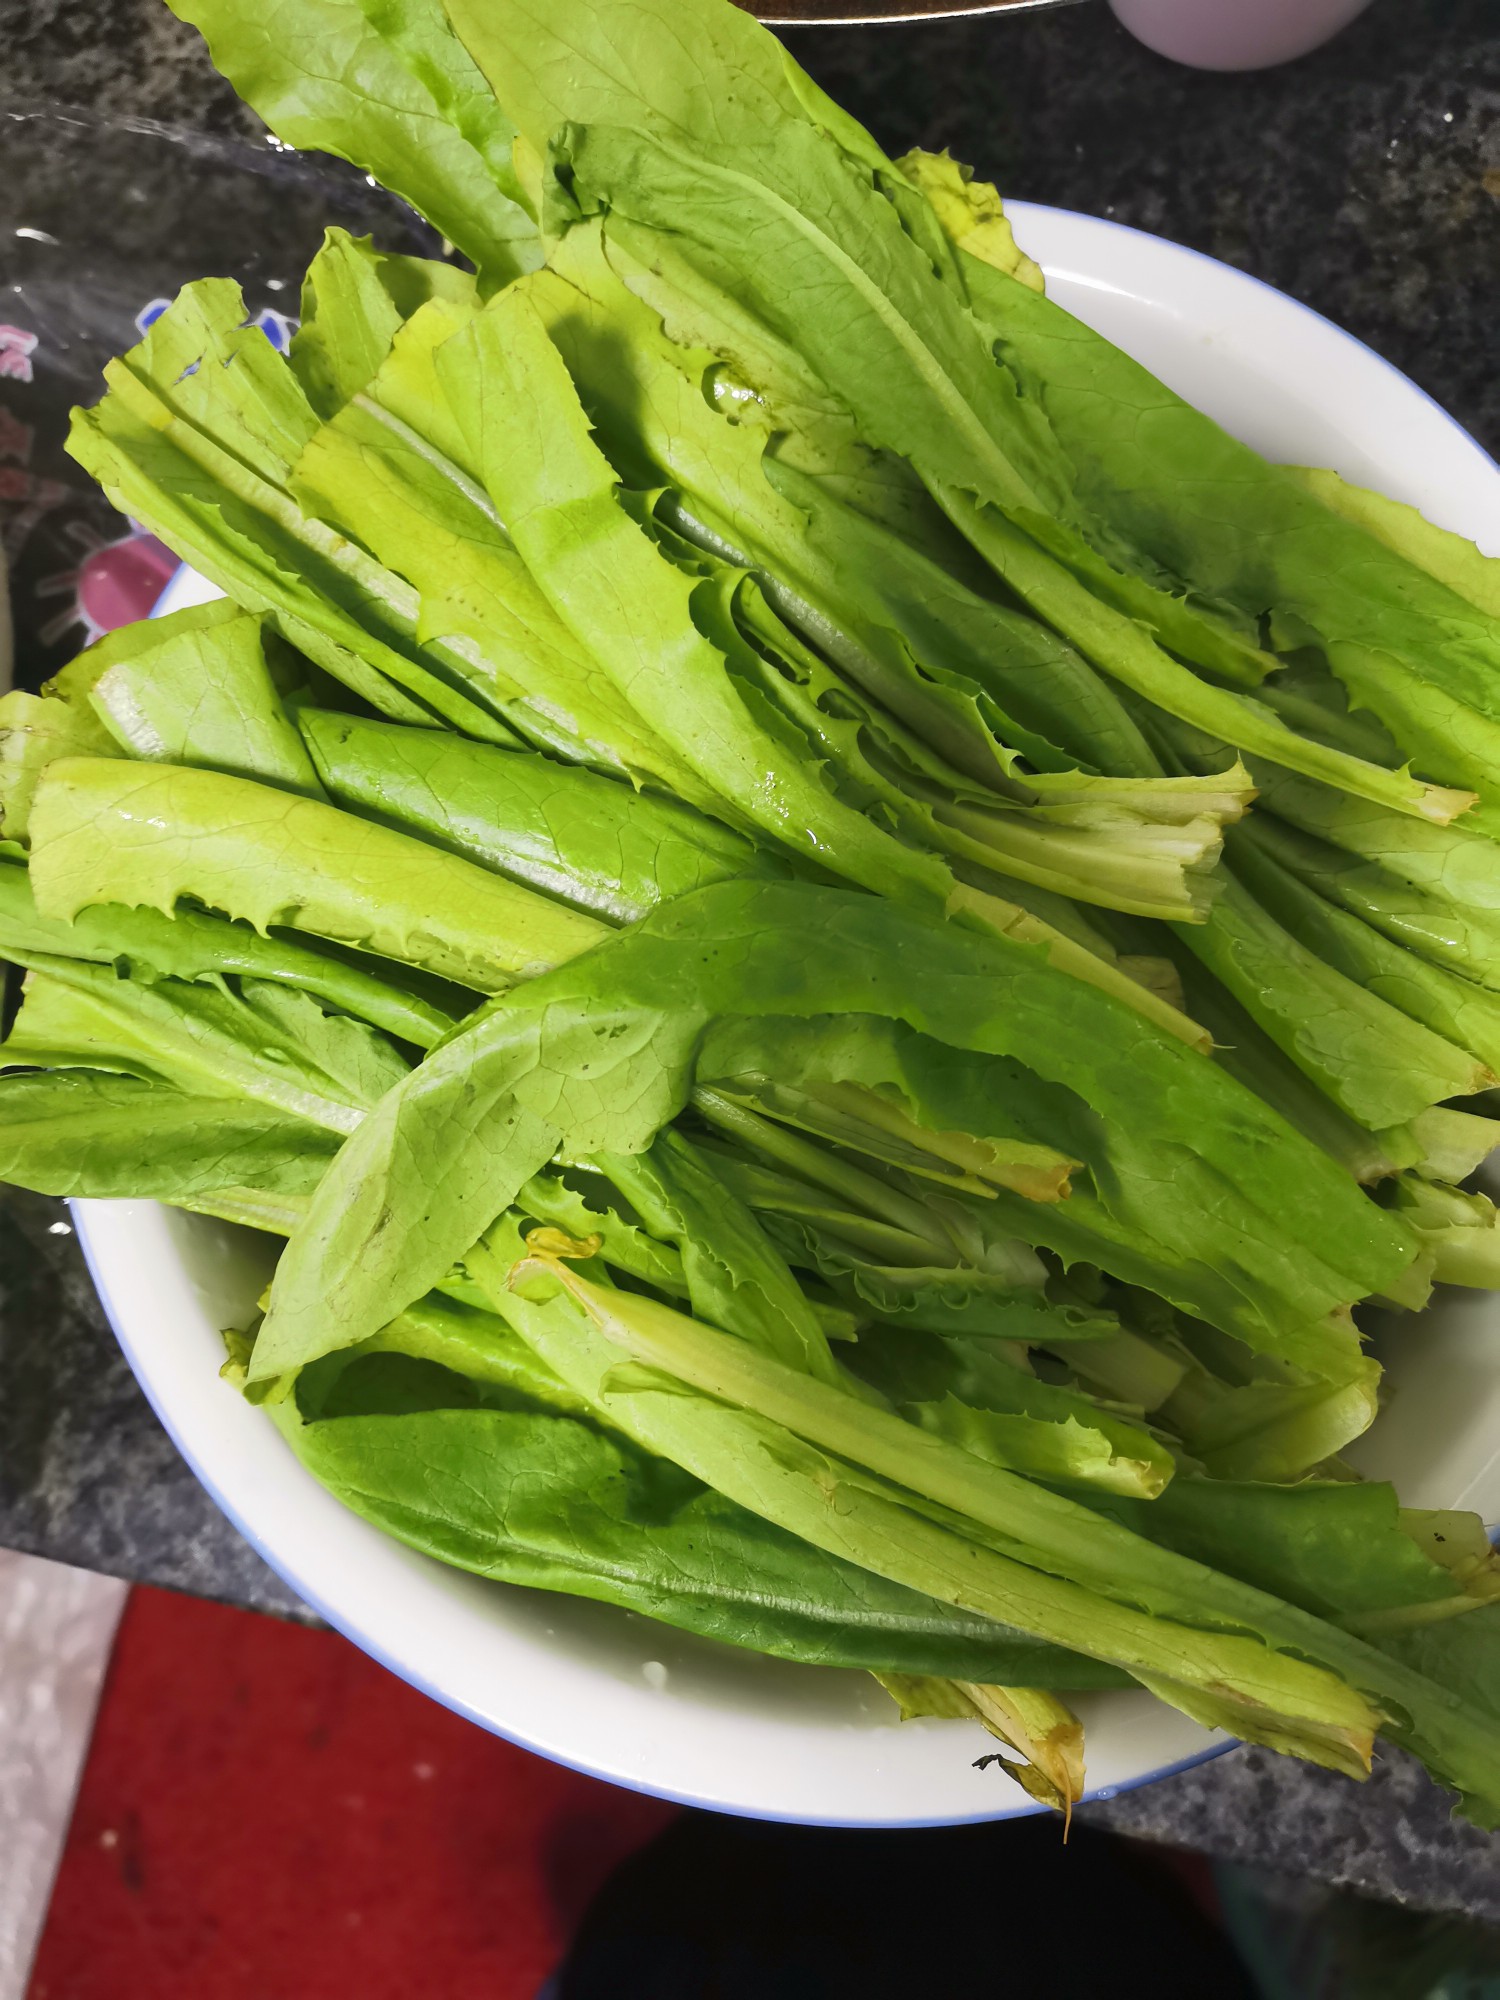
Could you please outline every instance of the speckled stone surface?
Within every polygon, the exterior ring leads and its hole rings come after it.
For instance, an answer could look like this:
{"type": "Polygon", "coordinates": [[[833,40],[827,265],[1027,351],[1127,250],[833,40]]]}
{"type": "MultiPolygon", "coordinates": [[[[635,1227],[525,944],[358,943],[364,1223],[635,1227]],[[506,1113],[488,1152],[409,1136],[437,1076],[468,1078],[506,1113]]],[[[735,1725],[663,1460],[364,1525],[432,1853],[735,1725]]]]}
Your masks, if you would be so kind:
{"type": "Polygon", "coordinates": [[[0,1192],[0,1544],[113,1575],[157,1583],[236,1603],[305,1617],[300,1601],[260,1559],[210,1500],[155,1419],[107,1325],[61,1202],[6,1189],[0,1192]]]}
{"type": "Polygon", "coordinates": [[[3,96],[14,101],[53,102],[82,107],[98,115],[144,117],[219,133],[258,137],[264,129],[213,69],[197,31],[178,20],[161,0],[5,0],[0,7],[0,44],[5,50],[3,96]]]}
{"type": "MultiPolygon", "coordinates": [[[[1492,449],[1500,447],[1500,386],[1494,325],[1500,295],[1500,12],[1491,0],[1383,0],[1330,47],[1297,65],[1251,77],[1207,77],[1180,70],[1134,45],[1097,0],[1070,9],[1004,20],[788,36],[801,60],[891,147],[948,144],[1014,194],[1111,216],[1200,248],[1254,272],[1339,320],[1412,375],[1492,449]]],[[[157,1426],[104,1325],[60,1204],[0,1191],[0,1543],[265,1609],[297,1613],[296,1601],[218,1514],[157,1426]]],[[[1387,1756],[1366,1788],[1247,1749],[1087,1812],[1119,1830],[1436,1909],[1462,1910],[1500,1923],[1500,1843],[1450,1822],[1447,1804],[1406,1758],[1387,1756]]],[[[69,103],[261,142],[260,129],[211,70],[198,39],[154,0],[0,0],[0,101],[69,103]]]]}
{"type": "Polygon", "coordinates": [[[1372,1777],[1365,1785],[1247,1746],[1191,1771],[1083,1810],[1083,1818],[1119,1832],[1292,1876],[1299,1880],[1374,1895],[1420,1909],[1456,1913],[1500,1926],[1500,1836],[1487,1835],[1452,1817],[1450,1797],[1434,1787],[1412,1757],[1381,1745],[1372,1777]]]}

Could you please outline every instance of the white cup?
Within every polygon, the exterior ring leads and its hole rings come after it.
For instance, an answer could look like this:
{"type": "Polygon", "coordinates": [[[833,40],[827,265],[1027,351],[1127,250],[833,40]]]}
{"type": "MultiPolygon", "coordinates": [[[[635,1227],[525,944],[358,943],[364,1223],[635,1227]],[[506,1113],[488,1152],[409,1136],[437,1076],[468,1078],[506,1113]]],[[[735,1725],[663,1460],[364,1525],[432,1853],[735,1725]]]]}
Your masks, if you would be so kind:
{"type": "Polygon", "coordinates": [[[1326,42],[1369,4],[1369,0],[1110,0],[1111,8],[1125,27],[1148,47],[1176,61],[1199,68],[1224,71],[1249,70],[1272,66],[1302,55],[1326,42]]]}

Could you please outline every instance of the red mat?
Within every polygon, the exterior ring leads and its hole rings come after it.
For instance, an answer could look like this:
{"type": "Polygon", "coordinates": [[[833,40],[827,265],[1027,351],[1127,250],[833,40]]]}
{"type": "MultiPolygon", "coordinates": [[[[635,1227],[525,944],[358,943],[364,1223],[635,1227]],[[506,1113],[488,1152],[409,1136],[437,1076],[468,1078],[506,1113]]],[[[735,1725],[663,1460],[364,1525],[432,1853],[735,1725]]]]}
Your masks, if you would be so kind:
{"type": "Polygon", "coordinates": [[[618,1861],[667,1823],[675,1809],[564,1771],[478,1730],[407,1687],[338,1637],[150,1589],[134,1590],[124,1616],[72,1825],[27,2000],[522,2000],[537,1994],[593,1892],[618,1861]]]}

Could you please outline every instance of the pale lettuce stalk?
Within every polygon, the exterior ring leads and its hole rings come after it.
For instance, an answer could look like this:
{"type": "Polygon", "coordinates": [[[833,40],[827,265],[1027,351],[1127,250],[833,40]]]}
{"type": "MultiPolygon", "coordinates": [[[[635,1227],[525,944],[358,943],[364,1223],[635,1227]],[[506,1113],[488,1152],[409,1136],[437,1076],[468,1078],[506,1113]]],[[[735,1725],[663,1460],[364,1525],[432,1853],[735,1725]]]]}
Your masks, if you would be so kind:
{"type": "Polygon", "coordinates": [[[1410,1126],[1414,1140],[1421,1150],[1421,1158],[1413,1163],[1417,1172],[1429,1179],[1461,1183],[1482,1166],[1500,1141],[1500,1121],[1442,1105],[1419,1115],[1410,1126]]]}
{"type": "Polygon", "coordinates": [[[1439,1282],[1489,1289],[1500,1287],[1500,1220],[1494,1205],[1485,1194],[1465,1192],[1430,1179],[1402,1176],[1392,1186],[1394,1208],[1414,1230],[1433,1261],[1434,1277],[1439,1282]]]}
{"type": "MultiPolygon", "coordinates": [[[[901,1489],[851,1470],[759,1410],[741,1411],[673,1389],[654,1364],[631,1376],[612,1357],[650,1342],[667,1309],[589,1285],[550,1259],[521,1264],[515,1275],[523,1284],[529,1271],[560,1281],[585,1310],[561,1315],[521,1298],[503,1307],[505,1263],[475,1254],[488,1289],[548,1366],[628,1432],[743,1504],[846,1559],[1042,1637],[1067,1636],[1131,1671],[1218,1695],[1240,1714],[1242,1734],[1269,1729],[1302,1745],[1303,1752],[1357,1775],[1366,1768],[1375,1712],[1336,1676],[1279,1653],[1255,1640],[1151,1615],[1018,1558],[965,1537],[960,1516],[949,1526],[901,1503],[901,1489]]],[[[1021,1480],[1022,1508],[1065,1505],[1021,1480]]],[[[861,1411],[877,1429],[885,1419],[832,1389],[837,1404],[861,1411]]],[[[1127,1536],[1148,1565],[1162,1553],[1127,1536]]],[[[1078,1512],[1097,1531],[1099,1517],[1078,1512]]],[[[1130,1588],[1116,1571],[1113,1586],[1130,1588]]]]}
{"type": "MultiPolygon", "coordinates": [[[[1155,1618],[1198,1620],[1205,1658],[1227,1640],[1203,1630],[1204,1622],[1257,1633],[1308,1658],[1380,1703],[1396,1738],[1419,1741],[1438,1768],[1482,1799],[1500,1773],[1500,1728],[1491,1716],[1449,1694],[1395,1657],[1269,1595],[1127,1532],[1120,1537],[1098,1514],[927,1438],[913,1445],[911,1427],[791,1371],[741,1342],[655,1303],[604,1290],[577,1274],[545,1238],[534,1242],[509,1281],[550,1280],[583,1308],[592,1327],[650,1372],[611,1393],[609,1373],[596,1374],[595,1346],[574,1332],[571,1343],[556,1321],[521,1320],[521,1331],[556,1371],[596,1384],[591,1393],[611,1405],[672,1403],[653,1393],[655,1371],[662,1369],[714,1401],[688,1400],[667,1455],[691,1449],[694,1417],[711,1427],[722,1400],[842,1458],[931,1501],[951,1533],[970,1521],[994,1535],[984,1545],[1050,1571],[1121,1600],[1150,1605],[1155,1618]]],[[[1163,1678],[1138,1655],[1130,1669],[1156,1692],[1201,1718],[1346,1770],[1357,1770],[1364,1750],[1348,1709],[1338,1716],[1260,1681],[1248,1709],[1239,1674],[1255,1672],[1248,1657],[1206,1678],[1200,1660],[1163,1678]]],[[[1005,1614],[1022,1625],[1041,1610],[1040,1602],[1005,1614]]],[[[487,1287],[499,1278],[489,1254],[480,1266],[487,1287]]],[[[1278,1677],[1295,1662],[1280,1651],[1271,1654],[1278,1677]]]]}

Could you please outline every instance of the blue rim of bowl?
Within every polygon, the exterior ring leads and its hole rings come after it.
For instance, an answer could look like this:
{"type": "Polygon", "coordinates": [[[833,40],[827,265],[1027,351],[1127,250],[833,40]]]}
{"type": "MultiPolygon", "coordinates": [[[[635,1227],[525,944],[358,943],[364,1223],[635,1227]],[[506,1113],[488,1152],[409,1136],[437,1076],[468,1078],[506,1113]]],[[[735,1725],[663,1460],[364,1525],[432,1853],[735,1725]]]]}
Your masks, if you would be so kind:
{"type": "MultiPolygon", "coordinates": [[[[851,1820],[805,1818],[726,1804],[673,1788],[636,1781],[538,1745],[473,1709],[375,1645],[299,1579],[292,1564],[271,1552],[252,1526],[228,1500],[164,1412],[123,1330],[108,1286],[94,1256],[86,1222],[70,1200],[69,1206],[87,1266],[114,1334],[152,1410],[201,1485],[254,1551],[320,1618],[392,1674],[431,1699],[505,1741],[599,1781],[687,1807],[774,1823],[819,1825],[835,1830],[917,1830],[951,1825],[980,1824],[1032,1816],[1047,1809],[1030,1801],[974,1814],[851,1820]]],[[[1007,214],[1023,222],[1028,213],[1064,216],[1155,244],[1166,243],[1179,254],[1207,264],[1261,290],[1310,317],[1371,358],[1436,412],[1499,475],[1500,465],[1435,398],[1374,349],[1312,307],[1267,282],[1196,249],[1113,220],[1017,199],[1007,203],[1007,214]]],[[[1238,1746],[1232,1737],[1125,1782],[1087,1790],[1079,1804],[1102,1803],[1204,1765],[1238,1746]]],[[[185,563],[164,586],[152,616],[180,584],[185,563]]]]}

